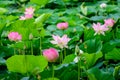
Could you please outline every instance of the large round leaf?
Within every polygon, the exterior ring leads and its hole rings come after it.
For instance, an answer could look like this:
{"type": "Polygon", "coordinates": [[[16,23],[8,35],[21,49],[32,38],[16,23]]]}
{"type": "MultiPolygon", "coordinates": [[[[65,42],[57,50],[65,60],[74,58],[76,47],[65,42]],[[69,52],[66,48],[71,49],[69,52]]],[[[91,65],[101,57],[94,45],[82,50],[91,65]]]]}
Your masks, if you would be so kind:
{"type": "Polygon", "coordinates": [[[37,71],[42,72],[47,65],[48,63],[44,57],[42,56],[27,55],[15,55],[7,59],[7,62],[6,60],[8,70],[13,72],[24,73],[30,72],[31,73],[35,71],[33,70],[39,70],[37,71]]]}

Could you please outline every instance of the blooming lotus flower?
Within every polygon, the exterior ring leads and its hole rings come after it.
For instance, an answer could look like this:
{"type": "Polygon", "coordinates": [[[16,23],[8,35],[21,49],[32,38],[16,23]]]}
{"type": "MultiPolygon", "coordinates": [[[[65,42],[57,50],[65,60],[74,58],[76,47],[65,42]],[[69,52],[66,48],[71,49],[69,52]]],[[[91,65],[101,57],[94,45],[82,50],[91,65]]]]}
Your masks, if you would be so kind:
{"type": "Polygon", "coordinates": [[[34,14],[35,9],[31,7],[25,9],[25,14],[34,14]]]}
{"type": "Polygon", "coordinates": [[[17,32],[10,32],[8,35],[9,40],[14,41],[20,41],[22,39],[21,35],[17,32]]]}
{"type": "Polygon", "coordinates": [[[43,51],[43,56],[50,62],[55,62],[59,57],[58,51],[57,50],[53,48],[50,48],[43,51]]]}
{"type": "Polygon", "coordinates": [[[93,35],[100,34],[105,35],[104,32],[110,29],[107,27],[105,26],[107,25],[102,25],[99,23],[95,24],[94,22],[93,24],[93,28],[95,32],[95,34],[93,35]]]}
{"type": "Polygon", "coordinates": [[[67,29],[68,27],[68,23],[66,22],[61,22],[63,23],[58,23],[57,26],[57,28],[63,30],[63,29],[67,29]]]}
{"type": "Polygon", "coordinates": [[[33,18],[33,14],[25,14],[25,18],[28,19],[33,18]]]}
{"type": "Polygon", "coordinates": [[[108,19],[103,21],[105,22],[104,25],[111,27],[114,25],[115,21],[112,19],[108,19]]]}
{"type": "Polygon", "coordinates": [[[33,18],[34,13],[34,9],[31,7],[28,8],[27,7],[24,13],[24,16],[20,16],[20,20],[24,20],[28,19],[33,18]]]}
{"type": "Polygon", "coordinates": [[[63,47],[68,48],[68,46],[67,45],[70,40],[71,39],[66,36],[68,35],[64,35],[61,37],[57,35],[58,36],[53,35],[52,36],[54,40],[50,41],[52,44],[56,44],[61,48],[65,48],[63,47]]]}
{"type": "Polygon", "coordinates": [[[101,9],[102,8],[106,8],[107,5],[105,3],[101,3],[103,4],[100,4],[101,9]]]}
{"type": "Polygon", "coordinates": [[[25,14],[24,16],[20,16],[20,20],[24,20],[29,19],[33,17],[33,15],[29,14],[25,14]]]}

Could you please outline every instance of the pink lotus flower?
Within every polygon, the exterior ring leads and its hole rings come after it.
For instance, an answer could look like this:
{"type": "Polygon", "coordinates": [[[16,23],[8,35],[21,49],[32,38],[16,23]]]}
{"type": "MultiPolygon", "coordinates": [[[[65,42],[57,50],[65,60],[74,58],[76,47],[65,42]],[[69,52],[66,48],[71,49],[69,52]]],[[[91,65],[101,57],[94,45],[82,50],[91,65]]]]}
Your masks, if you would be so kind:
{"type": "Polygon", "coordinates": [[[28,19],[33,18],[33,14],[25,14],[25,18],[28,19]]]}
{"type": "Polygon", "coordinates": [[[31,7],[25,9],[25,14],[34,14],[35,9],[31,7]]]}
{"type": "Polygon", "coordinates": [[[113,19],[108,19],[103,21],[106,22],[103,24],[110,27],[114,27],[113,26],[115,22],[113,19]]]}
{"type": "Polygon", "coordinates": [[[68,35],[64,35],[61,37],[57,35],[58,36],[53,35],[52,36],[54,40],[50,41],[52,44],[56,44],[61,48],[65,48],[63,47],[68,48],[68,46],[67,45],[70,40],[71,39],[66,36],[68,35]]]}
{"type": "Polygon", "coordinates": [[[99,23],[95,24],[94,22],[93,24],[93,28],[95,32],[95,34],[93,35],[100,34],[105,35],[104,32],[110,29],[104,25],[102,25],[99,23]]]}
{"type": "Polygon", "coordinates": [[[24,20],[28,19],[33,18],[34,13],[34,9],[31,7],[28,8],[27,7],[24,13],[24,16],[20,16],[20,20],[24,20]]]}
{"type": "Polygon", "coordinates": [[[20,16],[20,20],[24,20],[28,19],[33,18],[33,15],[31,14],[25,14],[24,16],[20,16]]]}
{"type": "Polygon", "coordinates": [[[17,32],[10,32],[8,35],[9,40],[14,41],[20,41],[22,39],[21,35],[17,32]]]}
{"type": "Polygon", "coordinates": [[[43,56],[50,62],[55,62],[59,57],[58,51],[57,50],[53,48],[50,48],[43,51],[43,56]]]}
{"type": "Polygon", "coordinates": [[[63,29],[61,30],[66,29],[68,28],[68,23],[66,22],[62,22],[64,23],[58,23],[57,26],[58,29],[63,29]]]}
{"type": "Polygon", "coordinates": [[[20,16],[20,20],[25,20],[27,18],[24,16],[20,16]]]}

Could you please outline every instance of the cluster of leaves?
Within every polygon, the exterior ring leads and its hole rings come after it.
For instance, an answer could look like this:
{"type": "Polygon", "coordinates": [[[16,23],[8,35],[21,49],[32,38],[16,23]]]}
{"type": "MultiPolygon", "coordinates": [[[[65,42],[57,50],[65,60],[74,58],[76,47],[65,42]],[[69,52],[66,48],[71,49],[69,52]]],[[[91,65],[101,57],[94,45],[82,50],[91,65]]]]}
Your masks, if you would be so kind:
{"type": "Polygon", "coordinates": [[[91,2],[82,2],[78,0],[22,0],[10,0],[6,1],[0,0],[0,79],[3,80],[34,80],[36,79],[49,80],[53,79],[51,78],[52,70],[51,63],[48,63],[41,54],[43,50],[48,48],[53,47],[59,50],[61,50],[59,48],[54,45],[53,46],[50,42],[52,34],[58,35],[61,36],[65,34],[67,34],[71,39],[68,45],[69,46],[66,50],[67,57],[64,57],[63,63],[56,62],[54,67],[55,73],[55,77],[57,77],[53,80],[77,80],[79,73],[78,71],[80,70],[80,75],[81,79],[86,80],[86,79],[93,80],[119,80],[120,78],[120,48],[119,50],[120,44],[120,8],[120,0],[114,1],[113,0],[109,1],[104,0],[98,1],[94,0],[91,2]],[[103,23],[106,18],[112,18],[115,20],[115,24],[110,32],[106,32],[104,37],[103,35],[98,35],[94,36],[94,31],[92,28],[92,24],[95,23],[99,22],[103,23]],[[19,20],[19,15],[20,17],[23,13],[26,7],[30,7],[28,6],[32,6],[36,9],[35,10],[34,18],[26,20],[19,20]],[[16,31],[19,32],[22,36],[22,40],[21,42],[17,42],[15,43],[10,41],[7,37],[8,33],[12,31],[16,31]],[[78,48],[84,51],[84,53],[80,56],[80,60],[77,64],[73,61],[76,56],[75,53],[75,49],[76,45],[80,47],[78,48]],[[69,27],[65,30],[61,30],[57,29],[56,24],[60,22],[67,22],[69,23],[69,27]],[[108,7],[104,8],[100,8],[100,3],[106,3],[108,7]],[[31,55],[31,48],[33,48],[33,54],[35,55],[31,55]],[[31,33],[33,37],[31,40],[30,37],[31,33]],[[18,54],[19,55],[14,55],[14,54],[18,54]],[[77,66],[80,65],[79,67],[77,66]]]}

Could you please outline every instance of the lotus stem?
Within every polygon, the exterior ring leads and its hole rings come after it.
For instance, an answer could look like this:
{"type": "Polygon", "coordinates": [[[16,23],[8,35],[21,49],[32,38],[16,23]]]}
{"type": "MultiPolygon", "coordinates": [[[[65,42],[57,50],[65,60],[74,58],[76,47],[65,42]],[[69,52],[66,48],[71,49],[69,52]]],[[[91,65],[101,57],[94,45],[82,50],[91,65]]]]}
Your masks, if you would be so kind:
{"type": "Polygon", "coordinates": [[[78,80],[80,80],[80,60],[78,60],[78,80]]]}
{"type": "Polygon", "coordinates": [[[42,37],[40,35],[40,55],[42,55],[42,37]]]}
{"type": "Polygon", "coordinates": [[[63,53],[62,52],[63,50],[61,48],[60,59],[61,65],[63,61],[63,53]]]}
{"type": "Polygon", "coordinates": [[[64,59],[66,56],[66,49],[64,47],[64,59]]]}
{"type": "Polygon", "coordinates": [[[31,42],[31,55],[33,55],[33,50],[32,39],[31,42]]]}
{"type": "Polygon", "coordinates": [[[52,63],[52,80],[54,80],[54,63],[52,63]]]}

